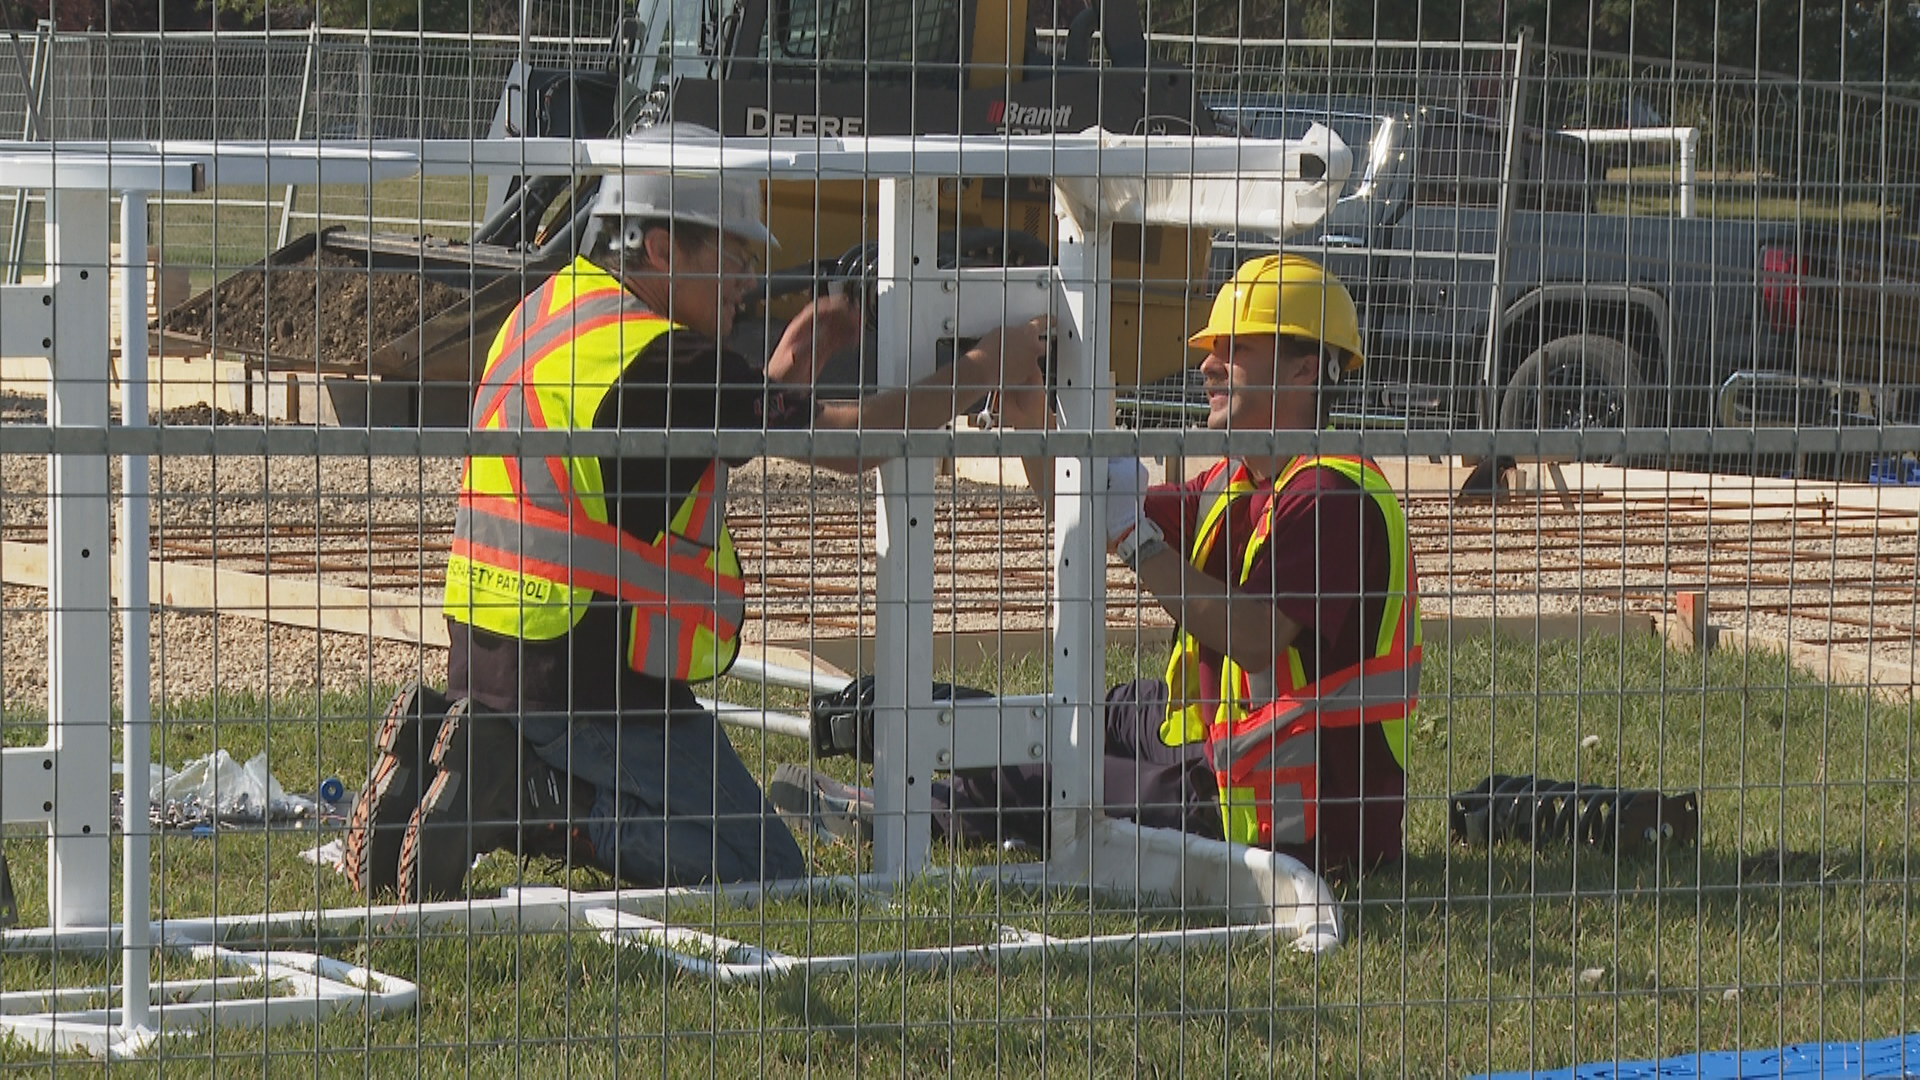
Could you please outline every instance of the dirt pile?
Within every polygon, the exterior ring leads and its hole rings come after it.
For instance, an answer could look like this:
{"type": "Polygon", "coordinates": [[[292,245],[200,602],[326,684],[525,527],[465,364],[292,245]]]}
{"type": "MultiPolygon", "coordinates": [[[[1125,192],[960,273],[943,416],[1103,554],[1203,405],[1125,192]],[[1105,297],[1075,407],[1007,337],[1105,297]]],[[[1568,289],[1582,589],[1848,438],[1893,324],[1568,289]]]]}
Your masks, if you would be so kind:
{"type": "Polygon", "coordinates": [[[422,322],[467,300],[464,293],[411,272],[369,268],[348,255],[326,249],[285,265],[249,268],[227,277],[213,291],[167,313],[163,329],[203,340],[215,348],[267,354],[277,361],[339,368],[365,364],[368,353],[417,328],[422,322]]]}
{"type": "Polygon", "coordinates": [[[204,403],[196,403],[150,413],[151,421],[157,426],[260,426],[266,423],[265,419],[254,414],[224,409],[204,403]]]}

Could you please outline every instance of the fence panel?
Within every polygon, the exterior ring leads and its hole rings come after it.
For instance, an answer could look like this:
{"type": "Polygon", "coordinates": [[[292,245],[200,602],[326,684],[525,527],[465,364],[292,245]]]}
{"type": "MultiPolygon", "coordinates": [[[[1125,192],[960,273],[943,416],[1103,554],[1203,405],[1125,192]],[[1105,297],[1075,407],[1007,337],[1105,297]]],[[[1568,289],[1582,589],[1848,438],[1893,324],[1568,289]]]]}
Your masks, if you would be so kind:
{"type": "MultiPolygon", "coordinates": [[[[726,128],[724,141],[487,139],[515,62],[603,71],[614,48],[611,10],[540,5],[528,36],[357,33],[51,34],[44,144],[0,154],[0,183],[28,191],[42,223],[0,305],[0,1062],[58,1072],[105,1054],[157,1069],[396,1073],[1402,1076],[1881,1076],[1920,1072],[1914,706],[1920,599],[1920,241],[1911,211],[1920,117],[1895,82],[1831,84],[1511,40],[1475,43],[1150,37],[1144,75],[1065,27],[967,27],[934,41],[927,10],[864,3],[772,7],[773,92],[703,84],[685,19],[664,36],[685,77],[666,114],[726,128]],[[475,238],[488,184],[513,182],[529,210],[494,236],[548,238],[537,252],[475,238]],[[624,218],[573,222],[609,176],[623,184],[624,218]],[[841,81],[797,76],[823,39],[841,81]],[[293,234],[346,226],[276,256],[283,213],[293,234]],[[1697,167],[1683,200],[1675,147],[1697,167]]],[[[0,80],[0,130],[24,127],[24,80],[0,80]]]]}

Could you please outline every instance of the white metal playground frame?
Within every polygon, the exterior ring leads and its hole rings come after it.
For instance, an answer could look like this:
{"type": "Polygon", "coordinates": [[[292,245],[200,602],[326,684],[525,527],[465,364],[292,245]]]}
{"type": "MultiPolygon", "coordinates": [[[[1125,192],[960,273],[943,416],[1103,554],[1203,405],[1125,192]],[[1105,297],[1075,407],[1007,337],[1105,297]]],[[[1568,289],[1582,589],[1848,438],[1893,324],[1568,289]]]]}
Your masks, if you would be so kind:
{"type": "MultiPolygon", "coordinates": [[[[416,1005],[413,984],[315,955],[224,948],[283,929],[342,931],[371,922],[386,931],[449,924],[552,928],[585,923],[608,939],[658,950],[680,967],[732,982],[791,971],[937,965],[994,954],[1210,944],[1245,935],[1277,935],[1310,952],[1338,944],[1341,917],[1324,882],[1287,856],[1112,820],[1101,813],[1105,558],[1097,432],[1110,428],[1114,395],[1106,377],[1112,225],[1159,222],[1289,233],[1320,218],[1351,164],[1346,147],[1322,129],[1282,142],[1079,135],[718,142],[416,141],[339,146],[186,143],[0,144],[0,185],[48,191],[46,281],[0,287],[0,329],[8,355],[45,355],[50,363],[49,737],[46,746],[0,750],[0,822],[43,824],[49,832],[49,927],[0,934],[0,950],[118,950],[123,968],[119,986],[0,993],[0,1031],[45,1049],[120,1056],[205,1022],[278,1024],[352,1007],[386,1012],[416,1005]],[[871,875],[695,890],[511,890],[499,899],[152,921],[146,873],[124,873],[121,922],[112,925],[109,901],[111,754],[111,629],[109,497],[121,499],[124,596],[146,596],[147,476],[144,452],[125,457],[123,492],[109,490],[108,210],[120,195],[122,235],[144,236],[147,196],[222,184],[362,183],[415,174],[575,174],[658,168],[721,170],[770,179],[874,179],[879,182],[881,383],[904,386],[932,367],[935,341],[1046,313],[1054,318],[1062,432],[1082,433],[1055,462],[1051,693],[953,704],[932,701],[934,458],[897,457],[880,468],[877,500],[875,840],[871,875]],[[772,953],[669,924],[647,914],[674,895],[720,895],[743,904],[778,895],[886,889],[927,870],[933,772],[1042,759],[1052,765],[1052,849],[1046,862],[984,868],[979,873],[1006,886],[1156,897],[1229,916],[1227,926],[1066,939],[1007,930],[998,943],[859,956],[801,957],[772,953]],[[937,269],[937,192],[945,178],[1053,176],[1060,233],[1058,266],[1028,269],[937,269]],[[247,975],[156,985],[149,966],[154,948],[182,950],[247,975]]],[[[130,602],[124,610],[125,867],[148,867],[148,607],[130,602]]],[[[594,453],[639,443],[632,432],[454,433],[461,453],[594,453]]],[[[371,453],[376,445],[423,452],[429,432],[279,432],[245,434],[267,452],[371,453]]],[[[125,371],[145,371],[144,265],[132,258],[122,276],[125,371]]],[[[124,382],[123,426],[145,425],[145,383],[137,374],[124,382]]],[[[185,446],[191,431],[153,432],[142,446],[185,446]]],[[[809,675],[761,668],[762,678],[806,683],[809,675]]]]}

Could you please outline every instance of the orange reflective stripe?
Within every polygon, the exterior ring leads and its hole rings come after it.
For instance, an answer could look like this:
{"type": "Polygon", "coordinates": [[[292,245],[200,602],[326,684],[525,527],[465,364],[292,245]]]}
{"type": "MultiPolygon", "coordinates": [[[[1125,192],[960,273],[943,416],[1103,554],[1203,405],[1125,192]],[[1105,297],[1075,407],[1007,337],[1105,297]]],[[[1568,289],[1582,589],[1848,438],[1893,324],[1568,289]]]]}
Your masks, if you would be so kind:
{"type": "Polygon", "coordinates": [[[490,422],[513,385],[520,383],[526,374],[541,358],[546,350],[537,349],[522,355],[529,340],[546,329],[551,313],[548,309],[559,300],[558,275],[541,286],[528,301],[516,307],[510,323],[518,332],[510,338],[503,333],[479,382],[481,391],[474,409],[475,427],[490,422]],[[541,309],[539,317],[520,325],[521,314],[529,305],[541,309]]]}
{"type": "Polygon", "coordinates": [[[1406,718],[1412,707],[1412,690],[1417,687],[1420,661],[1418,656],[1393,655],[1371,658],[1293,694],[1284,696],[1240,718],[1218,722],[1210,730],[1209,750],[1216,770],[1236,774],[1244,771],[1245,761],[1263,747],[1309,729],[1346,727],[1406,718]]]}
{"type": "MultiPolygon", "coordinates": [[[[576,303],[546,312],[515,339],[504,342],[494,361],[502,371],[491,367],[482,374],[483,404],[476,407],[477,419],[490,422],[498,414],[509,393],[527,384],[529,374],[557,348],[564,346],[575,338],[625,321],[671,323],[662,317],[648,312],[637,312],[616,298],[609,310],[592,312],[580,318],[566,318],[581,298],[576,295],[576,303]],[[513,358],[523,350],[525,354],[516,365],[513,358]],[[548,338],[552,340],[539,340],[536,347],[528,349],[529,342],[548,338]]],[[[543,287],[557,303],[561,299],[555,283],[557,276],[543,287]]],[[[536,419],[537,425],[546,426],[543,420],[536,419]]],[[[537,402],[529,405],[537,413],[537,402]]]]}
{"type": "Polygon", "coordinates": [[[650,671],[649,654],[652,635],[652,620],[641,611],[636,609],[628,620],[630,625],[627,663],[630,668],[637,671],[650,671]]]}
{"type": "Polygon", "coordinates": [[[664,595],[652,593],[621,579],[542,561],[521,553],[503,551],[472,541],[456,539],[451,548],[452,554],[470,559],[477,563],[504,569],[522,576],[569,583],[571,587],[593,589],[635,606],[643,623],[650,611],[655,617],[663,616],[684,628],[684,636],[689,643],[695,629],[705,629],[717,636],[731,638],[738,634],[739,622],[722,616],[714,608],[699,602],[672,602],[664,595]]]}
{"type": "MultiPolygon", "coordinates": [[[[721,596],[745,596],[744,581],[729,577],[716,577],[704,554],[678,550],[670,546],[641,541],[615,526],[588,520],[569,519],[566,515],[534,507],[508,497],[473,495],[460,510],[470,515],[482,515],[530,530],[565,531],[569,540],[618,546],[622,557],[631,558],[665,571],[698,580],[703,588],[709,584],[721,596]]],[[[580,573],[577,559],[567,563],[551,560],[536,560],[552,566],[575,566],[575,576],[580,573]]],[[[603,570],[595,576],[612,576],[603,570]]],[[[659,591],[649,595],[664,596],[659,591]]]]}
{"type": "Polygon", "coordinates": [[[1233,783],[1223,782],[1219,790],[1225,839],[1232,842],[1270,848],[1278,844],[1302,845],[1310,841],[1317,834],[1317,766],[1265,772],[1233,783]]]}
{"type": "Polygon", "coordinates": [[[1317,763],[1304,766],[1274,770],[1260,777],[1255,783],[1258,799],[1263,846],[1307,843],[1317,835],[1318,773],[1317,763]]]}
{"type": "Polygon", "coordinates": [[[525,321],[523,313],[525,309],[525,305],[516,305],[509,315],[497,335],[497,340],[503,343],[510,343],[516,340],[525,321]]]}
{"type": "MultiPolygon", "coordinates": [[[[512,490],[516,492],[523,492],[526,487],[522,473],[522,468],[520,460],[516,458],[506,457],[498,459],[501,463],[506,474],[512,490]]],[[[461,497],[462,503],[481,496],[476,493],[471,495],[463,490],[461,497]]]]}
{"type": "Polygon", "coordinates": [[[636,607],[629,620],[629,641],[627,663],[633,670],[688,682],[694,674],[693,667],[695,641],[701,628],[690,624],[672,613],[636,607]]]}
{"type": "MultiPolygon", "coordinates": [[[[697,631],[702,628],[700,624],[686,619],[676,619],[680,629],[675,644],[675,655],[679,658],[680,670],[680,677],[685,678],[687,665],[692,655],[697,631]]],[[[713,627],[709,626],[705,628],[711,631],[713,627]]]]}
{"type": "MultiPolygon", "coordinates": [[[[589,521],[593,520],[579,496],[575,491],[564,459],[553,457],[543,458],[541,471],[545,474],[544,478],[550,480],[561,504],[565,506],[571,515],[589,521]]],[[[525,491],[529,485],[521,485],[525,491]]]]}
{"type": "Polygon", "coordinates": [[[456,537],[451,546],[451,553],[488,566],[503,569],[522,576],[531,576],[562,583],[571,588],[589,588],[632,601],[662,601],[664,597],[648,593],[608,576],[542,560],[518,551],[509,551],[487,545],[478,541],[456,537]]]}
{"type": "Polygon", "coordinates": [[[687,505],[687,518],[689,525],[706,521],[711,507],[711,498],[709,494],[713,486],[718,463],[713,461],[708,466],[687,505]]]}
{"type": "Polygon", "coordinates": [[[638,540],[614,526],[576,520],[569,531],[566,518],[508,498],[479,496],[463,502],[453,544],[454,553],[519,574],[531,574],[570,588],[587,588],[631,602],[668,606],[717,631],[738,625],[738,620],[724,617],[711,606],[716,602],[744,603],[745,581],[716,573],[702,558],[674,552],[638,540]],[[527,532],[566,531],[567,548],[545,559],[523,542],[512,548],[484,542],[487,520],[527,532]],[[619,560],[632,560],[664,572],[655,588],[640,584],[632,573],[620,573],[619,560]],[[676,592],[682,602],[670,602],[676,592]],[[704,602],[687,599],[699,595],[704,602]],[[687,580],[674,584],[676,576],[687,580]]]}

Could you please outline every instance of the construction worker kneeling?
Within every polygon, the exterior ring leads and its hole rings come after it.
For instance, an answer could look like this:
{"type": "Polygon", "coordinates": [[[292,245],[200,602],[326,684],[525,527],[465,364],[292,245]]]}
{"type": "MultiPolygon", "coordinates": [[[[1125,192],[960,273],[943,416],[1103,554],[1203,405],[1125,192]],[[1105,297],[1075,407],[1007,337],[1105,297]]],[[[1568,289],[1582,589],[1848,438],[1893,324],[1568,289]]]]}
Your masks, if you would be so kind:
{"type": "MultiPolygon", "coordinates": [[[[1104,810],[1112,816],[1278,850],[1330,875],[1355,871],[1402,855],[1406,734],[1417,696],[1421,650],[1417,579],[1401,506],[1376,464],[1358,457],[1310,456],[1227,459],[1191,482],[1148,487],[1144,465],[1131,459],[1109,462],[1106,527],[1108,546],[1181,629],[1162,677],[1116,686],[1107,695],[1104,810]]],[[[1287,254],[1247,262],[1217,296],[1208,325],[1192,337],[1207,395],[1209,428],[1229,431],[1314,430],[1324,425],[1333,389],[1363,364],[1355,305],[1343,285],[1310,259],[1287,254]]],[[[935,789],[936,827],[953,838],[1045,845],[1049,783],[1046,766],[961,771],[935,789]]],[[[872,812],[867,791],[785,765],[769,787],[775,803],[804,821],[846,835],[861,835],[872,812]]],[[[1003,416],[1010,426],[1043,427],[1047,411],[1043,392],[1007,394],[1003,416]]],[[[1028,462],[1028,477],[1047,507],[1052,463],[1028,462]]]]}
{"type": "MultiPolygon", "coordinates": [[[[723,675],[735,657],[744,606],[743,573],[725,524],[728,471],[745,462],[696,455],[663,457],[469,458],[465,464],[444,596],[451,641],[447,696],[420,687],[400,694],[377,738],[380,757],[350,823],[344,870],[368,896],[393,888],[407,901],[458,896],[476,855],[498,849],[551,855],[597,866],[623,882],[646,887],[801,877],[807,869],[798,845],[690,684],[723,675]]],[[[526,297],[498,333],[477,386],[471,419],[474,430],[714,430],[788,428],[879,431],[941,427],[988,390],[1040,386],[1046,327],[1028,322],[1001,328],[921,383],[852,401],[817,401],[808,394],[819,362],[860,337],[863,317],[852,299],[836,294],[813,302],[787,326],[764,369],[722,346],[774,240],[761,221],[761,186],[752,179],[682,172],[613,174],[602,181],[593,210],[599,233],[579,257],[526,297]]],[[[711,131],[669,124],[647,138],[717,140],[711,131]]],[[[809,464],[855,473],[879,461],[803,459],[809,464]]]]}

